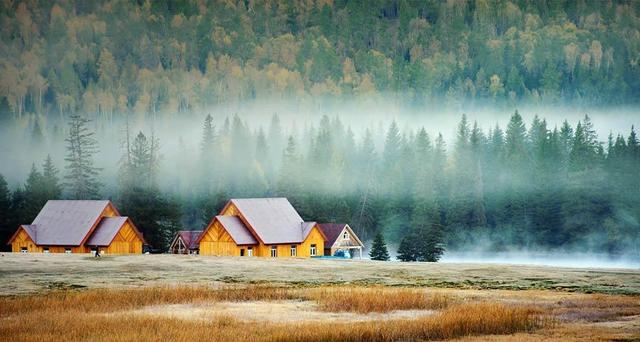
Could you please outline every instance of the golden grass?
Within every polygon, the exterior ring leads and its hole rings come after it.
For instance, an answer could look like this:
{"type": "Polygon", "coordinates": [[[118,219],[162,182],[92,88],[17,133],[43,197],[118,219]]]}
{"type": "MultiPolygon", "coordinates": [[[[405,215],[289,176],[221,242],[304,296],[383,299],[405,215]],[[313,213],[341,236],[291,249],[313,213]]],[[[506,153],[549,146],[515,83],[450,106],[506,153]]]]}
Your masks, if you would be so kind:
{"type": "Polygon", "coordinates": [[[34,312],[5,320],[0,328],[0,338],[21,341],[50,339],[64,341],[87,340],[107,341],[162,340],[182,341],[193,340],[231,341],[236,340],[269,341],[380,341],[434,339],[447,339],[470,335],[495,334],[507,334],[519,331],[528,331],[544,324],[532,309],[508,307],[497,304],[474,304],[452,307],[435,316],[414,320],[356,323],[312,323],[290,324],[245,323],[224,315],[218,316],[207,322],[187,321],[147,316],[121,315],[102,316],[87,314],[80,314],[74,309],[53,315],[49,312],[34,312]]]}
{"type": "Polygon", "coordinates": [[[76,292],[70,291],[54,291],[44,295],[8,297],[0,299],[0,317],[17,312],[46,311],[55,308],[70,308],[84,312],[91,313],[138,308],[144,306],[164,304],[192,303],[202,301],[233,301],[302,299],[292,289],[260,286],[252,286],[244,288],[233,288],[213,289],[205,287],[195,287],[184,286],[180,287],[154,287],[130,289],[96,289],[76,292]]]}
{"type": "Polygon", "coordinates": [[[384,312],[396,310],[409,310],[413,309],[422,310],[435,310],[442,309],[448,306],[452,301],[451,297],[438,292],[432,291],[428,292],[421,289],[373,287],[374,288],[354,287],[325,287],[314,289],[308,292],[308,298],[319,303],[321,309],[325,311],[337,312],[346,311],[362,313],[377,312],[384,312]]]}
{"type": "Polygon", "coordinates": [[[0,340],[26,341],[51,339],[65,341],[83,340],[112,341],[167,340],[183,341],[202,340],[226,341],[234,340],[273,341],[372,341],[446,339],[469,335],[504,334],[531,330],[545,325],[540,312],[536,309],[485,302],[461,304],[453,304],[449,297],[436,293],[431,294],[424,290],[401,288],[285,288],[253,286],[245,288],[228,288],[216,290],[202,287],[170,287],[114,290],[90,290],[81,292],[61,291],[44,295],[0,298],[0,340]],[[413,309],[444,309],[433,316],[392,321],[292,323],[245,322],[235,317],[222,313],[201,321],[185,320],[149,315],[134,315],[133,309],[163,304],[227,301],[258,301],[291,300],[315,300],[324,311],[349,311],[363,313],[413,309]]]}
{"type": "Polygon", "coordinates": [[[96,289],[76,292],[68,291],[54,291],[46,295],[5,297],[0,306],[0,316],[15,312],[41,311],[46,309],[58,307],[72,307],[84,312],[104,312],[142,307],[152,305],[188,303],[207,301],[262,301],[285,300],[309,300],[317,302],[323,311],[337,312],[344,311],[363,313],[399,310],[443,309],[453,301],[451,297],[436,291],[428,292],[420,289],[375,287],[371,288],[345,287],[296,288],[263,286],[231,287],[217,289],[184,286],[182,287],[154,287],[130,289],[96,289]]]}
{"type": "Polygon", "coordinates": [[[547,322],[537,310],[531,308],[511,307],[494,303],[458,304],[444,310],[439,314],[412,320],[405,320],[348,324],[299,324],[296,329],[288,329],[280,331],[273,336],[276,341],[376,341],[449,339],[472,335],[484,335],[507,334],[523,331],[529,331],[544,326],[547,322]]]}

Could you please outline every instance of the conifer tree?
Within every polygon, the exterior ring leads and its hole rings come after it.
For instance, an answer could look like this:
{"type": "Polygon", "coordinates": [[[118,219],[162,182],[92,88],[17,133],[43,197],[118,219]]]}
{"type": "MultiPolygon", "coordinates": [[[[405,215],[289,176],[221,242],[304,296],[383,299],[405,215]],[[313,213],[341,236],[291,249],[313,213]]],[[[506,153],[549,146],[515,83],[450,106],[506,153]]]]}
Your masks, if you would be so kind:
{"type": "Polygon", "coordinates": [[[208,154],[212,153],[215,143],[214,136],[215,132],[215,128],[213,124],[213,117],[209,114],[205,118],[204,125],[203,123],[202,139],[200,144],[201,152],[201,156],[204,156],[208,154]]]}
{"type": "Polygon", "coordinates": [[[418,257],[417,245],[416,238],[413,234],[406,234],[401,240],[398,248],[397,255],[397,259],[404,262],[417,261],[418,257]]]}
{"type": "Polygon", "coordinates": [[[24,195],[26,199],[26,210],[25,215],[28,220],[33,220],[42,207],[48,199],[44,190],[45,189],[44,180],[41,172],[36,167],[34,163],[28,176],[24,188],[24,195]]]}
{"type": "Polygon", "coordinates": [[[62,189],[59,183],[58,170],[55,166],[50,155],[47,156],[42,166],[43,185],[45,189],[43,189],[46,198],[51,200],[60,199],[62,191],[62,189]]]}
{"type": "Polygon", "coordinates": [[[158,150],[159,146],[158,140],[152,135],[149,139],[140,130],[129,147],[125,149],[120,170],[119,207],[122,213],[132,218],[136,223],[137,227],[141,230],[149,244],[160,251],[166,250],[169,246],[171,239],[180,226],[179,220],[180,216],[179,207],[175,200],[161,193],[157,183],[157,174],[159,166],[158,150]]]}
{"type": "Polygon", "coordinates": [[[375,237],[373,241],[370,253],[369,253],[371,260],[384,261],[389,261],[389,255],[386,244],[383,237],[382,233],[378,232],[375,237]]]}
{"type": "Polygon", "coordinates": [[[445,250],[443,242],[443,235],[442,226],[438,223],[432,223],[429,230],[426,231],[426,236],[422,236],[420,240],[421,244],[419,249],[418,258],[420,261],[433,262],[437,262],[443,255],[445,250]]]}
{"type": "MultiPolygon", "coordinates": [[[[3,175],[0,174],[0,241],[8,241],[12,233],[15,228],[10,225],[11,221],[10,216],[14,214],[11,210],[11,193],[8,187],[8,185],[3,175]]],[[[1,244],[0,249],[1,251],[9,250],[10,246],[5,245],[7,244],[1,244]]]]}
{"type": "Polygon", "coordinates": [[[91,121],[77,114],[70,115],[69,128],[69,135],[65,140],[67,143],[67,156],[65,157],[66,165],[65,186],[69,194],[72,199],[97,199],[99,196],[99,189],[101,185],[97,178],[100,169],[94,166],[93,156],[98,153],[98,144],[93,132],[86,125],[91,121]]]}

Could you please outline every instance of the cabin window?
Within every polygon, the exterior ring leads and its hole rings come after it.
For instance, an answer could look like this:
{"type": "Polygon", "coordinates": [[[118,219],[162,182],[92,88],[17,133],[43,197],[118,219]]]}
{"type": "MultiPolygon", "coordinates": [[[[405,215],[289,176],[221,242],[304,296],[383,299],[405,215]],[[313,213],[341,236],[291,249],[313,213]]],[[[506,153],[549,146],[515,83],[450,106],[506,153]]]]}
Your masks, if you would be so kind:
{"type": "Polygon", "coordinates": [[[244,256],[245,254],[245,249],[240,249],[240,256],[244,256]]]}
{"type": "Polygon", "coordinates": [[[343,234],[343,240],[349,240],[349,234],[346,230],[343,234]]]}
{"type": "Polygon", "coordinates": [[[50,251],[49,252],[49,247],[44,247],[43,249],[43,253],[49,253],[50,251]]]}
{"type": "Polygon", "coordinates": [[[291,245],[290,249],[291,251],[291,256],[294,257],[297,255],[297,249],[296,245],[291,245]]]}
{"type": "Polygon", "coordinates": [[[317,252],[316,244],[311,244],[310,249],[310,255],[312,256],[316,256],[317,252]]]}
{"type": "Polygon", "coordinates": [[[247,251],[247,255],[249,256],[253,256],[253,249],[252,247],[248,247],[247,251]]]}
{"type": "Polygon", "coordinates": [[[71,248],[65,248],[65,253],[70,254],[72,252],[71,248]]]}
{"type": "Polygon", "coordinates": [[[277,257],[277,247],[275,246],[271,246],[271,251],[270,249],[271,255],[271,257],[277,257]]]}
{"type": "Polygon", "coordinates": [[[28,251],[27,247],[21,247],[21,253],[28,253],[28,251]]]}

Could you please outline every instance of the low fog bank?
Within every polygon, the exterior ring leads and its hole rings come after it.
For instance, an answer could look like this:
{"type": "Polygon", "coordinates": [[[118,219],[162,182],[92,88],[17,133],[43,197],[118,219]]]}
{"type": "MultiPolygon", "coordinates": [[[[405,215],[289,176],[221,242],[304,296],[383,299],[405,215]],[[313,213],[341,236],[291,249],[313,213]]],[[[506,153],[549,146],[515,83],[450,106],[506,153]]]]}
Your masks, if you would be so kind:
{"type": "MultiPolygon", "coordinates": [[[[550,130],[561,126],[564,119],[574,126],[588,114],[591,118],[599,141],[605,143],[609,134],[628,133],[631,126],[640,127],[640,106],[593,107],[560,105],[549,106],[545,105],[517,104],[496,106],[476,105],[462,105],[454,108],[441,106],[435,103],[418,106],[401,103],[388,95],[373,99],[368,98],[337,102],[331,101],[308,101],[291,99],[259,100],[202,108],[186,113],[165,113],[151,114],[129,113],[127,121],[132,134],[142,131],[149,136],[153,132],[160,141],[161,175],[166,181],[178,161],[193,161],[198,158],[203,122],[207,114],[212,115],[214,128],[219,131],[237,115],[255,135],[260,129],[268,132],[273,116],[278,115],[284,137],[291,135],[297,138],[302,151],[307,145],[309,132],[317,131],[322,117],[326,115],[332,120],[337,119],[353,133],[356,142],[360,142],[367,130],[371,132],[378,153],[382,152],[386,132],[390,124],[395,120],[403,135],[410,136],[423,126],[432,139],[441,133],[446,143],[446,149],[451,151],[455,143],[457,126],[463,114],[467,115],[470,124],[477,122],[479,128],[486,132],[498,126],[505,131],[511,116],[517,109],[528,127],[535,116],[545,119],[550,130]]],[[[12,186],[24,183],[33,162],[39,163],[49,154],[62,169],[66,152],[67,121],[56,115],[24,116],[14,120],[0,121],[0,172],[12,186]],[[43,144],[34,143],[32,138],[34,126],[37,121],[44,135],[43,144]]],[[[100,151],[96,161],[108,186],[114,185],[111,180],[115,176],[121,156],[127,115],[115,113],[110,120],[88,113],[91,120],[90,128],[96,132],[100,151]]]]}
{"type": "Polygon", "coordinates": [[[449,263],[481,263],[530,265],[564,267],[589,268],[607,268],[616,269],[620,268],[635,269],[640,269],[640,256],[627,255],[615,256],[603,253],[555,252],[519,251],[497,252],[470,252],[459,251],[445,253],[440,262],[449,263]]]}

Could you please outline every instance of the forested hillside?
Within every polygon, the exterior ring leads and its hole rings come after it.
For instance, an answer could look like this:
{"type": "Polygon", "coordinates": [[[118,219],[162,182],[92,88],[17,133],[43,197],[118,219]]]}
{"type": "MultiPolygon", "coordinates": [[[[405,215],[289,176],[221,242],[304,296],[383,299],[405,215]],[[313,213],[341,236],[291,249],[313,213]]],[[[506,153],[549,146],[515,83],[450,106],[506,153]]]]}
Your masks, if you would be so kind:
{"type": "Polygon", "coordinates": [[[1,115],[67,115],[77,112],[108,118],[131,112],[175,115],[216,104],[263,98],[348,98],[389,93],[407,104],[442,103],[557,103],[563,101],[592,104],[617,104],[638,103],[640,88],[640,1],[536,1],[526,0],[428,1],[373,0],[369,1],[321,0],[253,1],[160,0],[156,1],[29,1],[3,1],[0,5],[0,100],[1,115]]]}
{"type": "MultiPolygon", "coordinates": [[[[423,128],[402,129],[394,120],[390,125],[356,134],[337,117],[324,116],[299,130],[288,129],[275,114],[267,127],[257,127],[237,116],[215,121],[210,115],[204,118],[201,128],[187,131],[200,137],[195,145],[182,144],[175,152],[163,148],[163,142],[175,138],[175,133],[130,132],[125,122],[118,126],[123,139],[110,139],[106,145],[121,145],[121,157],[114,157],[97,150],[96,136],[88,122],[80,116],[72,116],[69,124],[64,162],[56,166],[49,158],[35,163],[24,184],[13,187],[0,180],[0,215],[4,238],[20,224],[31,222],[45,201],[52,198],[112,198],[122,214],[130,216],[155,247],[166,248],[175,229],[202,229],[230,197],[286,196],[306,219],[321,222],[348,222],[365,241],[381,231],[394,247],[403,240],[411,255],[421,247],[408,242],[430,241],[451,251],[476,249],[482,251],[523,250],[557,250],[638,256],[640,243],[640,145],[635,129],[609,136],[606,142],[601,142],[589,117],[585,116],[574,125],[566,121],[559,127],[551,127],[537,115],[529,124],[516,111],[505,127],[495,126],[487,131],[462,115],[452,142],[448,144],[440,134],[431,135],[423,128]],[[95,167],[97,162],[105,160],[119,165],[115,175],[95,167]]],[[[30,133],[31,141],[62,139],[52,135],[45,137],[37,130],[30,133]]],[[[50,143],[37,148],[55,152],[50,143]]]]}
{"type": "Polygon", "coordinates": [[[164,249],[176,229],[201,229],[230,197],[287,196],[307,220],[349,223],[365,241],[381,232],[393,248],[402,244],[402,257],[424,259],[424,248],[455,250],[568,250],[640,256],[640,148],[634,127],[640,103],[640,1],[540,1],[536,0],[416,1],[385,0],[183,1],[59,1],[0,1],[0,174],[0,242],[4,242],[20,223],[30,223],[47,198],[112,199],[123,215],[129,215],[154,247],[164,249]],[[621,118],[617,123],[595,128],[585,109],[594,108],[608,118],[621,118]],[[487,110],[491,121],[471,122],[462,113],[476,114],[487,110]],[[514,109],[541,114],[526,122],[514,109]],[[452,120],[459,121],[456,136],[448,137],[455,128],[452,120]]]}

